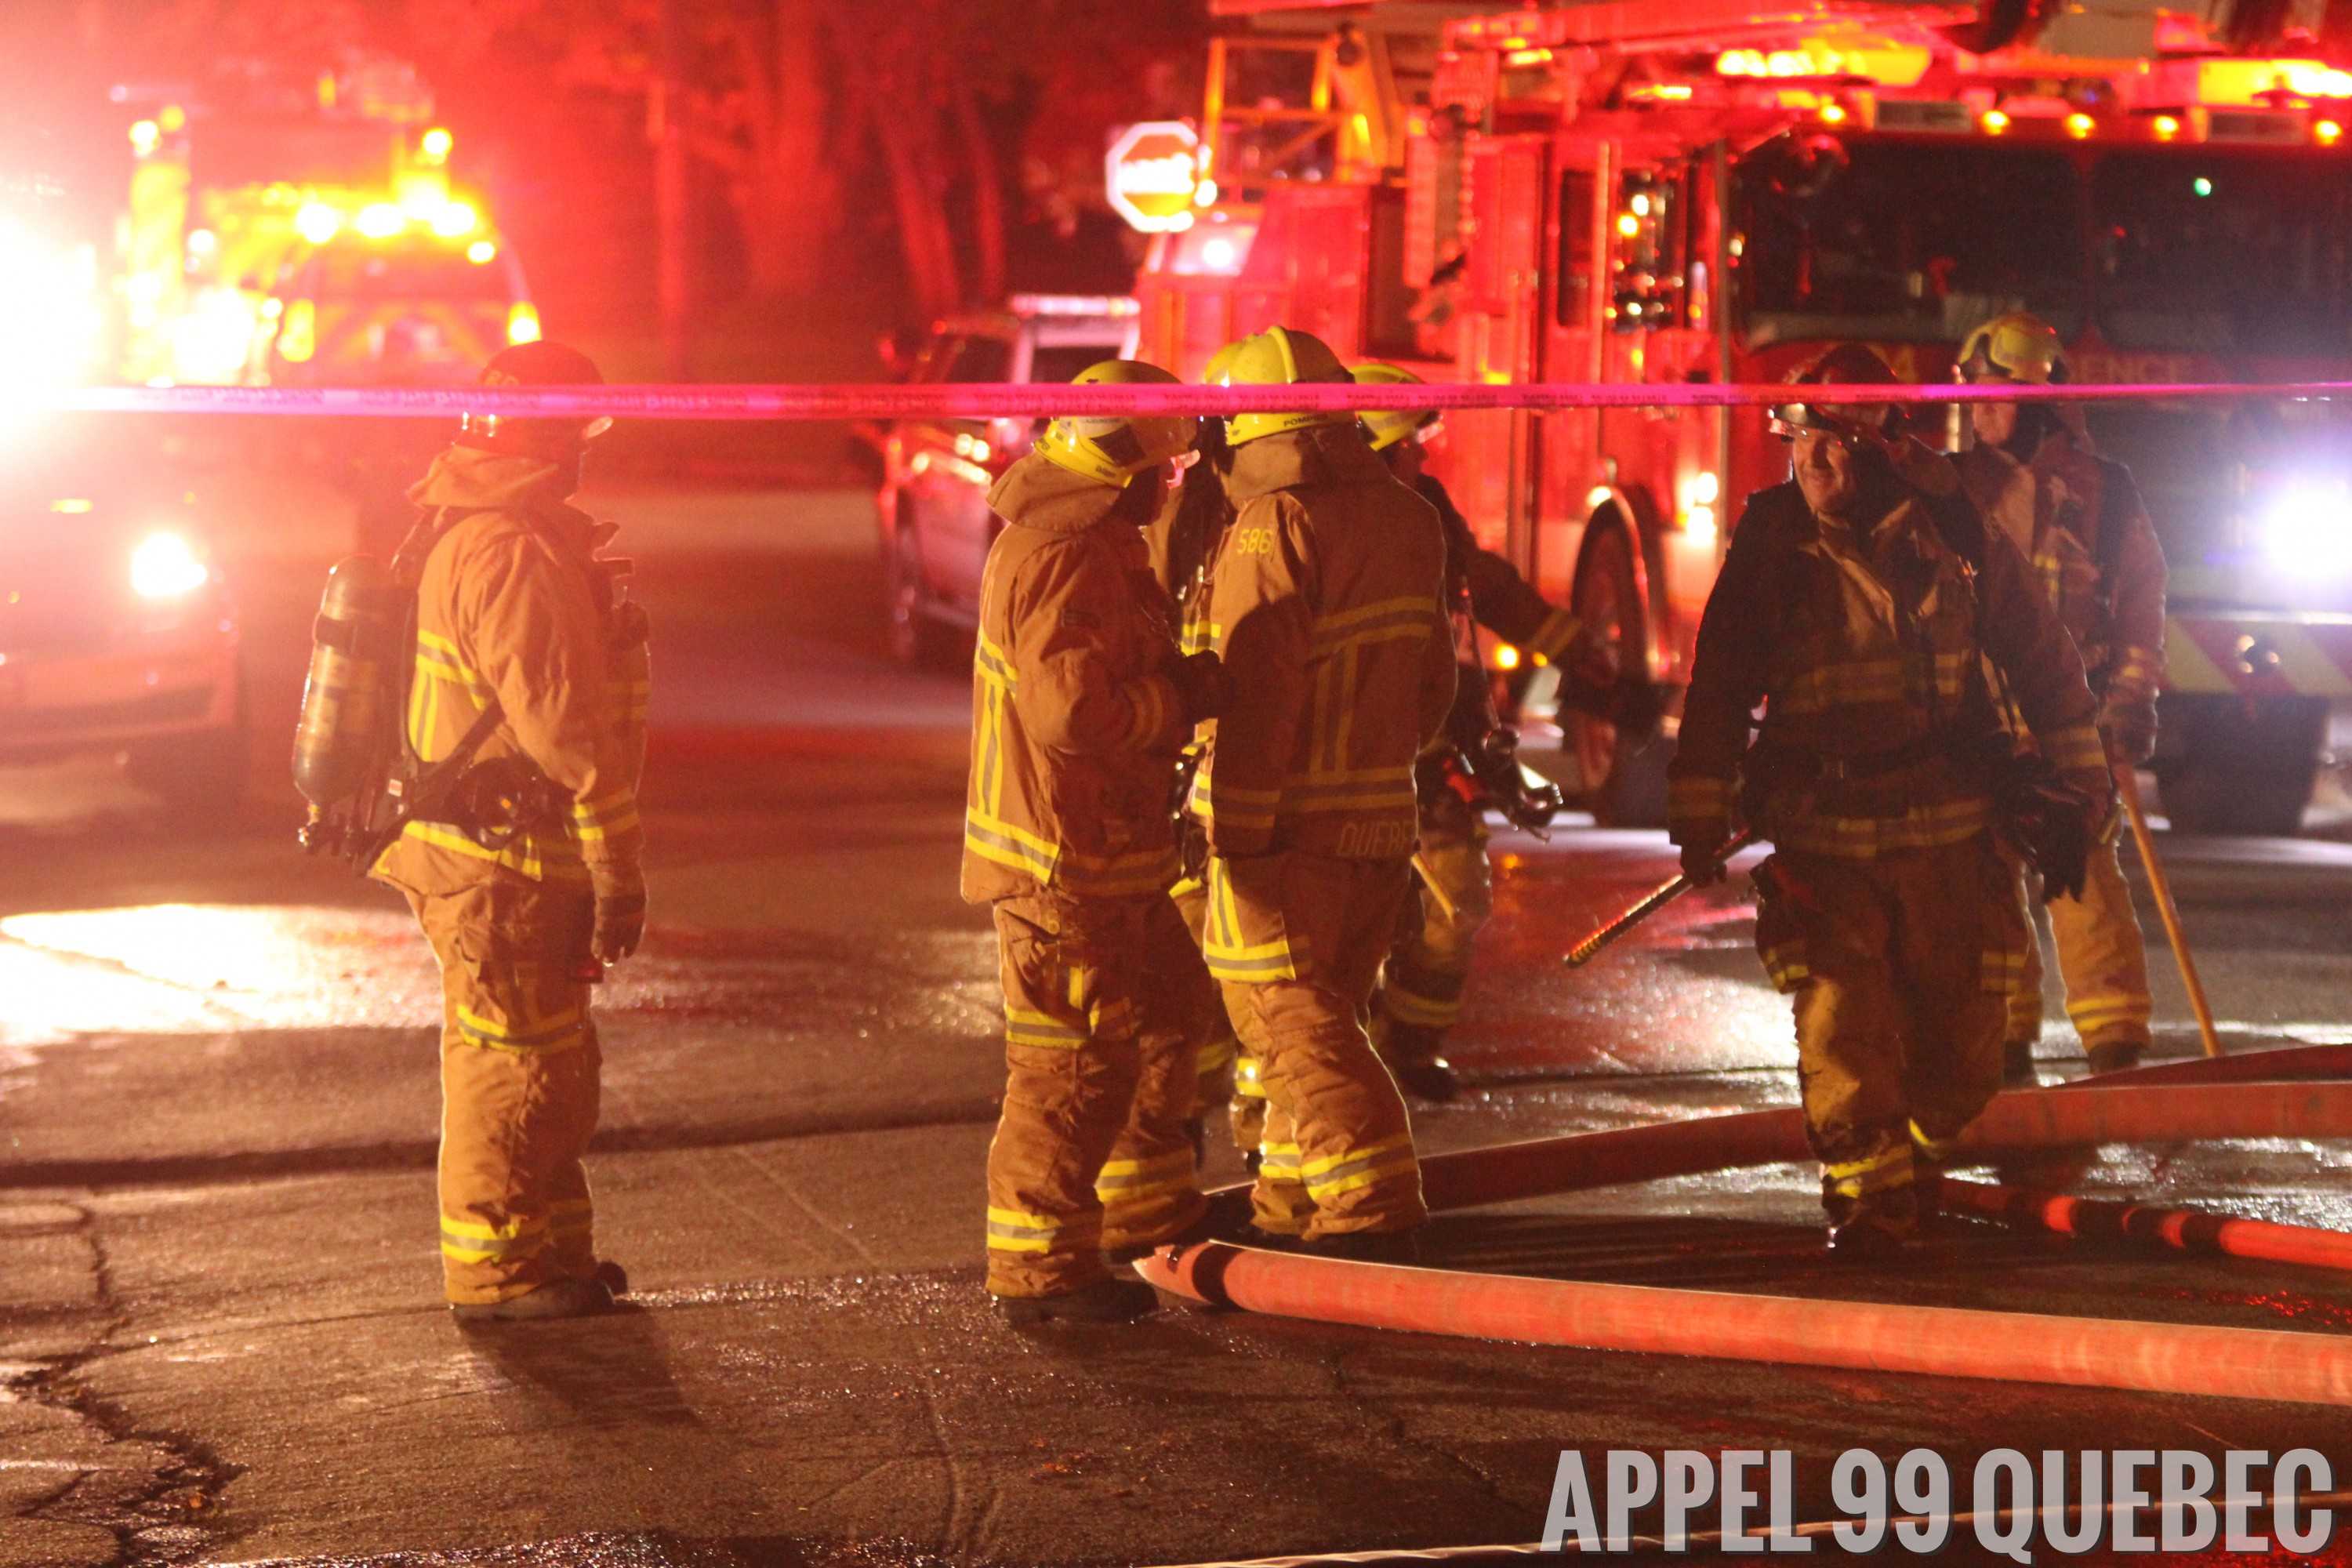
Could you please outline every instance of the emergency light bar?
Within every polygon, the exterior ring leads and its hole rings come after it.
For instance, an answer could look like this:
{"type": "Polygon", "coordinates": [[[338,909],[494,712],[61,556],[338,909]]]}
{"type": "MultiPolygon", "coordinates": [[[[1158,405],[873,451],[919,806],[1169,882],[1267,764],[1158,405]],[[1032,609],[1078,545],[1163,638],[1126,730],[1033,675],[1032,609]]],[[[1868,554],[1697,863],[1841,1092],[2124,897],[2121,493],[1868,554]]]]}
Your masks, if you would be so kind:
{"type": "MultiPolygon", "coordinates": [[[[1788,384],[1319,384],[1242,387],[1194,385],[1073,385],[1048,384],[630,384],[572,387],[314,388],[213,386],[62,388],[27,400],[30,405],[71,412],[449,417],[467,413],[513,417],[738,421],[1157,416],[1229,417],[1242,413],[1526,410],[1653,407],[1767,408],[1791,402],[1788,384]]],[[[2352,382],[2274,384],[1805,385],[1802,401],[1816,405],[2231,400],[2251,397],[2352,401],[2352,382]]]]}

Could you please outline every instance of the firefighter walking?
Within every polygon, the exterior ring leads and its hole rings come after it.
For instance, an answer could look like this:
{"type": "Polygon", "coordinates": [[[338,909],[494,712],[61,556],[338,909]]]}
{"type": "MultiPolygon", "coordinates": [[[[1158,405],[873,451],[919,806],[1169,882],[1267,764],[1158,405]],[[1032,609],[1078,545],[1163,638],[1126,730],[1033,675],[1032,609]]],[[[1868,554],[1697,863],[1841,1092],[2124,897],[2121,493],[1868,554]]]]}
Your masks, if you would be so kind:
{"type": "MultiPolygon", "coordinates": [[[[1981,666],[1997,666],[2057,780],[2027,797],[2056,890],[2113,795],[2079,658],[2011,542],[1976,514],[1947,460],[1888,431],[1891,409],[1821,410],[1794,404],[1776,411],[1775,427],[1792,440],[1793,479],[1751,496],[1704,614],[1669,790],[1670,833],[1694,881],[1718,880],[1737,802],[1778,850],[1759,872],[1758,949],[1774,986],[1792,998],[1805,1123],[1821,1166],[1830,1246],[1843,1255],[1886,1251],[1916,1228],[1948,1147],[2000,1088],[2002,1023],[2030,937],[2008,865],[1994,847],[1995,795],[2014,779],[1981,666]],[[1748,750],[1749,715],[1762,704],[1763,730],[1748,750]]],[[[1813,383],[1891,384],[1893,373],[1868,349],[1835,348],[1791,379],[1813,383]]]]}
{"type": "MultiPolygon", "coordinates": [[[[1154,1304],[1148,1287],[1108,1274],[1102,1249],[1160,1240],[1198,1219],[1202,1205],[1186,1128],[1196,1091],[1190,1060],[1165,1059],[1176,1031],[1150,1029],[1160,1047],[1146,1060],[1146,1026],[1167,1011],[1151,988],[1197,961],[1168,892],[1179,871],[1169,796],[1175,759],[1194,723],[1219,710],[1223,687],[1213,655],[1182,658],[1140,531],[1158,509],[1168,462],[1193,444],[1195,420],[1061,418],[992,489],[988,504],[1006,523],[986,558],[973,684],[974,732],[960,886],[966,901],[992,905],[999,942],[1008,1087],[987,1167],[987,1290],[1011,1321],[1134,1317],[1154,1304]]],[[[1148,364],[1108,361],[1080,374],[1077,384],[1168,383],[1175,378],[1148,364]]]]}
{"type": "MultiPolygon", "coordinates": [[[[618,597],[615,566],[596,554],[614,531],[569,506],[589,441],[608,423],[472,416],[409,497],[426,512],[394,561],[394,577],[415,588],[415,665],[405,717],[406,740],[420,762],[468,767],[451,820],[411,820],[373,869],[405,895],[439,961],[446,1001],[441,1050],[444,1103],[438,1182],[445,1293],[461,1319],[553,1318],[608,1310],[626,1276],[593,1255],[593,1206],[582,1161],[598,1116],[600,1050],[590,1005],[592,978],[636,949],[646,919],[637,797],[646,687],[643,614],[618,597]]],[[[594,384],[602,377],[578,352],[543,341],[501,351],[483,375],[485,385],[594,384]]]]}
{"type": "MultiPolygon", "coordinates": [[[[2099,704],[2098,726],[2112,763],[2136,767],[2152,756],[2157,734],[2156,697],[2163,659],[2167,569],[2161,548],[2127,468],[2094,454],[2075,416],[2044,404],[1971,403],[1967,409],[1975,441],[1955,458],[1970,495],[2024,552],[2050,604],[2076,643],[2099,704]]],[[[2067,1008],[2095,1074],[2131,1066],[2149,1046],[2152,1007],[2144,942],[2113,834],[2093,850],[2083,896],[2047,906],[2067,1008]]],[[[1955,374],[1970,384],[2050,384],[2066,380],[2061,339],[2049,324],[2021,311],[1976,328],[1962,346],[1955,374]]],[[[2042,967],[2039,942],[2033,942],[2007,1020],[2003,1070],[2011,1081],[2031,1081],[2042,1023],[2042,967]]],[[[2019,900],[2031,910],[2030,877],[2021,866],[2019,900]]]]}
{"type": "MultiPolygon", "coordinates": [[[[1372,1025],[1375,1047],[1404,1089],[1423,1099],[1445,1102],[1460,1091],[1456,1075],[1443,1053],[1446,1035],[1459,1018],[1478,935],[1493,911],[1493,878],[1486,854],[1488,805],[1538,826],[1559,807],[1559,797],[1532,798],[1521,780],[1509,731],[1496,716],[1475,630],[1484,626],[1562,675],[1561,700],[1645,739],[1655,730],[1660,706],[1643,670],[1616,671],[1611,651],[1573,616],[1549,604],[1504,557],[1482,548],[1442,483],[1424,470],[1425,443],[1439,426],[1434,411],[1372,411],[1361,416],[1367,439],[1397,478],[1432,505],[1444,529],[1447,595],[1457,661],[1455,697],[1442,736],[1421,759],[1417,771],[1418,846],[1413,855],[1414,891],[1386,963],[1372,1025]]],[[[1420,378],[1398,367],[1370,363],[1353,371],[1359,384],[1417,384],[1420,378]]]]}
{"type": "MultiPolygon", "coordinates": [[[[1235,512],[1211,564],[1208,620],[1234,681],[1234,704],[1210,729],[1189,805],[1206,838],[1204,952],[1266,1093],[1267,1110],[1252,1210],[1258,1232],[1321,1251],[1358,1257],[1400,1256],[1426,1213],[1404,1100],[1371,1048],[1361,1020],[1406,900],[1416,827],[1413,762],[1442,728],[1454,689],[1452,635],[1444,612],[1443,533],[1428,505],[1395,480],[1367,446],[1351,414],[1241,414],[1227,423],[1234,455],[1228,489],[1235,512]]],[[[1234,346],[1222,378],[1234,386],[1349,382],[1349,373],[1323,342],[1278,327],[1234,346]]]]}

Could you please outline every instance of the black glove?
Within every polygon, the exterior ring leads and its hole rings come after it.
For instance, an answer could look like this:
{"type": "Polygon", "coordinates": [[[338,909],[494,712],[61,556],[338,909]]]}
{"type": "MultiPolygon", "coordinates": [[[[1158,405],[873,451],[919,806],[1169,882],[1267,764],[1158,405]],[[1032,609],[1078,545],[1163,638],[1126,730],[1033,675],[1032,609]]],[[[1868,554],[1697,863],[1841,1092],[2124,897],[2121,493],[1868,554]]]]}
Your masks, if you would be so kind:
{"type": "Polygon", "coordinates": [[[2087,879],[2089,857],[2104,824],[2104,804],[2087,796],[2038,755],[2020,755],[2012,761],[1994,792],[2002,831],[2042,878],[2044,901],[2080,897],[2087,879]]]}
{"type": "Polygon", "coordinates": [[[1234,682],[1216,654],[1205,650],[1170,662],[1161,671],[1175,688],[1186,723],[1193,723],[1220,716],[1229,705],[1234,693],[1234,682]]]}
{"type": "Polygon", "coordinates": [[[1703,836],[1680,845],[1680,868],[1683,877],[1694,887],[1704,887],[1724,879],[1728,872],[1723,851],[1731,837],[1727,823],[1719,834],[1703,836]]]}
{"type": "Polygon", "coordinates": [[[1612,684],[1603,695],[1594,715],[1613,726],[1624,739],[1643,742],[1654,737],[1669,701],[1665,689],[1638,674],[1630,674],[1612,684]]]}
{"type": "Polygon", "coordinates": [[[1175,831],[1180,861],[1180,875],[1182,879],[1197,881],[1204,879],[1210,853],[1207,830],[1200,822],[1189,816],[1179,817],[1175,831]]]}
{"type": "Polygon", "coordinates": [[[590,869],[593,903],[593,921],[590,942],[590,954],[600,963],[613,964],[635,952],[642,941],[646,920],[646,898],[641,873],[634,865],[593,865],[590,869]]]}
{"type": "Polygon", "coordinates": [[[2157,719],[2154,700],[2119,700],[2111,698],[2098,722],[2111,761],[2134,766],[2147,763],[2154,753],[2157,733],[2157,719]]]}

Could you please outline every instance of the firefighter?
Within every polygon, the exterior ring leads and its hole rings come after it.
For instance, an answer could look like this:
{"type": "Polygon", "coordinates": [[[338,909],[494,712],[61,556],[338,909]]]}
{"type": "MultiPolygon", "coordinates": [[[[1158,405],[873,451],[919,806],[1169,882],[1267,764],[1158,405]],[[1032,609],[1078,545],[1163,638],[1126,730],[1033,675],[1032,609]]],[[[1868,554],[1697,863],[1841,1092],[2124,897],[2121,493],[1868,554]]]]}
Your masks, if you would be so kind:
{"type": "MultiPolygon", "coordinates": [[[[1425,443],[1440,426],[1434,411],[1371,411],[1361,416],[1366,437],[1397,478],[1432,504],[1444,528],[1448,595],[1457,659],[1455,697],[1444,733],[1418,765],[1419,844],[1412,859],[1416,889],[1388,959],[1371,1026],[1376,1047],[1403,1089],[1427,1100],[1450,1101],[1460,1087],[1443,1052],[1444,1035],[1458,1019],[1477,933],[1492,914],[1493,895],[1484,811],[1490,804],[1539,827],[1558,807],[1559,797],[1532,798],[1520,780],[1510,734],[1496,715],[1474,627],[1489,627],[1537,660],[1560,668],[1563,700],[1645,739],[1655,731],[1660,708],[1644,671],[1616,672],[1611,648],[1567,611],[1553,608],[1505,558],[1481,547],[1443,484],[1424,469],[1425,443]]],[[[1419,384],[1419,377],[1396,366],[1369,363],[1353,371],[1359,384],[1419,384]]]]}
{"type": "MultiPolygon", "coordinates": [[[[1184,1126],[1194,1099],[1189,1067],[1143,1059],[1154,956],[1191,946],[1167,891],[1178,874],[1169,781],[1192,723],[1218,710],[1223,685],[1214,655],[1181,656],[1141,531],[1159,506],[1169,461],[1192,446],[1198,422],[1178,417],[1060,418],[992,489],[988,504],[1006,523],[985,561],[973,687],[974,731],[961,883],[963,899],[993,907],[1004,1005],[1008,1087],[987,1167],[987,1290],[1010,1321],[1134,1317],[1154,1304],[1150,1289],[1106,1271],[1106,1198],[1132,1240],[1184,1228],[1202,1207],[1184,1126]]],[[[1080,374],[1076,385],[1172,383],[1155,366],[1112,360],[1080,374]]]]}
{"type": "MultiPolygon", "coordinates": [[[[2093,454],[2078,412],[2043,404],[1972,403],[1967,406],[1975,441],[1955,458],[1970,494],[2025,553],[2052,605],[2077,644],[2100,706],[2099,727],[2112,763],[2135,767],[2152,756],[2156,737],[2156,694],[2163,660],[2167,569],[2162,551],[2127,468],[2093,454]]],[[[2094,849],[2084,896],[2047,906],[2068,1010],[2095,1074],[2131,1066],[2149,1046],[2152,1008],[2145,946],[2114,838],[2094,849]]],[[[2061,341],[2053,327],[2021,311],[1986,322],[1969,336],[1956,365],[1956,375],[1969,383],[2056,384],[2067,379],[2061,341]]],[[[2042,1032],[2042,959],[2038,941],[2028,945],[2026,967],[2008,1019],[2003,1068],[2010,1081],[2033,1081],[2032,1052],[2042,1032]]],[[[2030,878],[2021,866],[2020,904],[2031,910],[2030,878]]]]}
{"type": "MultiPolygon", "coordinates": [[[[1189,654],[1213,647],[1208,617],[1208,563],[1234,515],[1227,491],[1234,455],[1222,421],[1203,421],[1196,453],[1146,534],[1154,574],[1177,613],[1181,647],[1189,654]]],[[[1198,1084],[1195,1147],[1204,1144],[1196,1129],[1213,1108],[1224,1106],[1232,1138],[1252,1171],[1256,1168],[1263,1135],[1265,1103],[1256,1058],[1242,1049],[1216,983],[1202,968],[1201,990],[1187,985],[1181,1011],[1195,1058],[1198,1084]]],[[[1205,865],[1187,863],[1171,893],[1198,951],[1206,921],[1205,865]]],[[[1234,344],[1211,358],[1202,378],[1205,384],[1219,384],[1234,344]]],[[[1200,751],[1189,745],[1179,776],[1187,779],[1200,751]]]]}
{"type": "MultiPolygon", "coordinates": [[[[1259,1233],[1343,1257],[1405,1257],[1425,1212],[1405,1102],[1371,1048],[1361,1021],[1407,896],[1415,829],[1413,761],[1442,729],[1454,692],[1453,637],[1444,609],[1444,534],[1429,506],[1391,477],[1364,441],[1352,413],[1238,414],[1226,426],[1235,453],[1228,489],[1236,512],[1211,563],[1208,622],[1235,684],[1232,708],[1210,728],[1189,806],[1206,837],[1206,954],[1268,1100],[1252,1214],[1259,1233]]],[[[1347,384],[1349,374],[1321,340],[1278,327],[1236,344],[1223,370],[1227,385],[1347,384]]]]}
{"type": "MultiPolygon", "coordinates": [[[[474,747],[454,821],[410,821],[372,872],[404,893],[439,961],[446,1003],[441,1051],[444,1105],[438,1181],[445,1294],[461,1320],[551,1318],[609,1310],[626,1276],[593,1256],[592,1199],[582,1160],[598,1115],[600,1048],[590,1009],[591,982],[638,946],[646,912],[636,791],[643,752],[643,614],[617,597],[618,565],[596,555],[614,531],[569,506],[589,444],[610,422],[467,415],[457,438],[408,495],[424,512],[394,562],[394,579],[415,587],[415,667],[405,720],[407,742],[426,764],[474,747]]],[[[544,341],[500,351],[481,377],[485,386],[599,384],[597,368],[577,350],[544,341]]]]}
{"type": "MultiPolygon", "coordinates": [[[[1970,507],[1948,460],[1888,431],[1892,409],[1824,410],[1792,405],[1775,411],[1775,428],[1792,441],[1793,479],[1751,496],[1704,614],[1669,787],[1670,834],[1694,882],[1718,880],[1737,805],[1778,850],[1759,871],[1758,948],[1774,986],[1792,998],[1804,1113],[1834,1252],[1866,1256],[1897,1247],[1932,1205],[1934,1183],[1950,1144],[2000,1088],[2001,1020],[2022,968],[2028,933],[2009,867],[1993,847],[1996,792],[2037,808],[2018,828],[2046,850],[2053,891],[2066,888],[2065,846],[2078,858],[2113,795],[2079,658],[2013,545],[1970,507]],[[1990,658],[2046,758],[2047,787],[2021,792],[1981,668],[1990,658]],[[1765,716],[1754,749],[1747,748],[1750,715],[1762,703],[1765,716]]],[[[1792,375],[1799,383],[1891,384],[1893,372],[1869,349],[1845,344],[1792,375]]]]}

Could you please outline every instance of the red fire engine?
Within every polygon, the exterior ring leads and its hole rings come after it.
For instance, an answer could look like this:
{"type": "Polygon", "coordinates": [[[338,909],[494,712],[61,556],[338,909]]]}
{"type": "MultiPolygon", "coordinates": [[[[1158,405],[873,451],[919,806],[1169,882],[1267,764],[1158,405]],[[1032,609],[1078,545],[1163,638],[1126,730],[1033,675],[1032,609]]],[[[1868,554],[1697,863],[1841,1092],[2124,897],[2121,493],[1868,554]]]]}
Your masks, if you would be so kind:
{"type": "MultiPolygon", "coordinates": [[[[1870,342],[1909,378],[1942,381],[1967,331],[2005,310],[2030,308],[2061,327],[2078,381],[2309,381],[2352,374],[2352,75],[2319,61],[2229,55],[2195,24],[2151,8],[2139,35],[2070,40],[2055,6],[1830,0],[1602,0],[1494,14],[1421,0],[1342,6],[1281,0],[1213,0],[1224,33],[1213,43],[1191,212],[1167,209],[1164,156],[1150,171],[1157,232],[1140,286],[1142,354],[1192,375],[1223,341],[1279,321],[1323,334],[1346,356],[1402,362],[1433,379],[1677,384],[1773,381],[1832,341],[1870,342]]],[[[2098,447],[2134,469],[2170,557],[2172,616],[2159,784],[2176,826],[2210,831],[2294,831],[2312,787],[2332,700],[2352,697],[2352,443],[2340,405],[2256,398],[2231,405],[2137,401],[2088,410],[2098,447]]],[[[1664,408],[1453,416],[1436,467],[1481,535],[1669,683],[1685,676],[1698,617],[1743,497],[1789,471],[1759,412],[1664,408]]],[[[1669,741],[1635,752],[1603,728],[1567,719],[1571,782],[1607,820],[1654,819],[1669,741]]]]}

